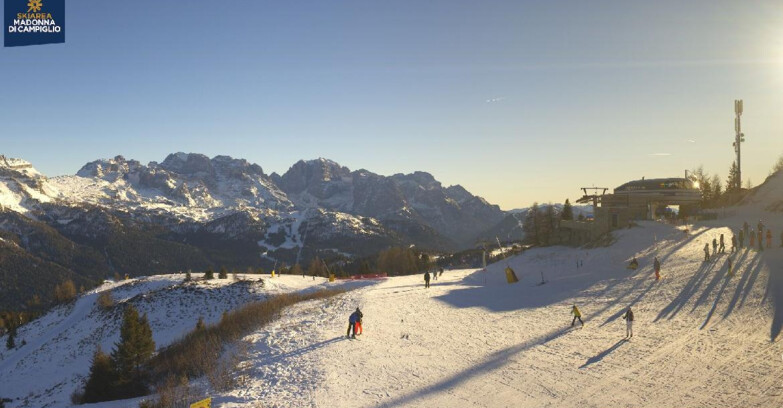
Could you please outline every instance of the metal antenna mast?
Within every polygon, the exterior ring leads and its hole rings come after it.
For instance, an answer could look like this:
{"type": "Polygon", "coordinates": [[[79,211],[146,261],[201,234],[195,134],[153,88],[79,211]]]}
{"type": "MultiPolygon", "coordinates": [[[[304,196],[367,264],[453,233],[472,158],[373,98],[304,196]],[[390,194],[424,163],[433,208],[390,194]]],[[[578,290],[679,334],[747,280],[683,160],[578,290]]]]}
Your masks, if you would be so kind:
{"type": "Polygon", "coordinates": [[[737,189],[738,191],[742,188],[741,165],[741,148],[740,150],[741,143],[745,141],[744,137],[744,133],[741,132],[741,116],[743,112],[743,100],[734,100],[735,114],[735,134],[736,132],[735,140],[733,144],[736,153],[737,175],[737,189]]]}

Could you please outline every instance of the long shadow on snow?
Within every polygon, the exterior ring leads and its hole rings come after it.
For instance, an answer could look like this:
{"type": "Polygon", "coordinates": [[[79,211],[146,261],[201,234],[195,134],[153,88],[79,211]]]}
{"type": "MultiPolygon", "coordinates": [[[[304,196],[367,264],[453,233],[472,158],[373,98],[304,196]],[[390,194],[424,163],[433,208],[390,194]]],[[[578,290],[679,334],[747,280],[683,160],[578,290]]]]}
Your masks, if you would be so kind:
{"type": "MultiPolygon", "coordinates": [[[[770,298],[773,309],[773,319],[770,330],[770,340],[775,341],[783,329],[783,269],[777,269],[769,268],[769,276],[766,293],[764,299],[770,298]]],[[[773,261],[768,264],[775,265],[779,265],[783,264],[783,250],[778,249],[775,251],[765,253],[765,257],[773,261]]]]}
{"type": "Polygon", "coordinates": [[[339,336],[334,338],[309,345],[310,346],[305,347],[281,354],[271,356],[263,360],[263,364],[271,364],[279,362],[283,362],[287,359],[314,351],[325,347],[332,343],[344,340],[349,340],[343,336],[339,336]]]}
{"type": "MultiPolygon", "coordinates": [[[[651,280],[646,288],[639,293],[632,301],[622,308],[621,308],[615,313],[608,317],[599,327],[602,327],[614,320],[621,317],[625,312],[627,307],[632,307],[637,303],[656,285],[656,281],[651,280]]],[[[618,301],[619,304],[619,298],[618,301]]]]}
{"type": "MultiPolygon", "coordinates": [[[[726,268],[725,274],[722,268],[716,275],[716,279],[720,279],[723,278],[723,283],[716,296],[714,300],[711,308],[702,324],[699,329],[701,330],[705,328],[711,319],[715,311],[723,293],[730,282],[731,278],[728,274],[728,268],[726,268]]],[[[709,288],[704,292],[703,296],[709,292],[711,292],[711,288],[709,288]]]]}
{"type": "Polygon", "coordinates": [[[661,319],[666,317],[670,320],[676,316],[685,305],[698,290],[702,282],[706,279],[708,272],[712,270],[717,261],[703,262],[697,271],[686,284],[678,295],[665,307],[661,311],[654,321],[656,322],[661,319]]]}
{"type": "Polygon", "coordinates": [[[758,258],[753,258],[749,266],[744,269],[742,263],[746,257],[747,259],[747,253],[744,253],[737,261],[734,266],[735,274],[743,270],[750,270],[750,272],[742,273],[734,294],[726,310],[723,315],[723,319],[727,318],[736,307],[741,308],[744,304],[745,300],[755,284],[761,269],[761,266],[758,258]]]}
{"type": "Polygon", "coordinates": [[[573,330],[570,326],[549,332],[533,338],[521,344],[515,345],[493,353],[481,363],[460,372],[435,384],[419,389],[412,391],[407,394],[383,403],[381,406],[393,407],[406,405],[417,399],[421,398],[427,395],[442,392],[446,392],[451,389],[455,388],[474,377],[486,376],[488,372],[499,369],[511,362],[512,357],[520,353],[539,345],[543,345],[564,335],[573,330]]]}
{"type": "MultiPolygon", "coordinates": [[[[591,298],[599,297],[607,293],[613,292],[618,285],[627,283],[629,278],[637,278],[634,284],[598,310],[589,311],[588,315],[596,316],[622,302],[624,298],[640,289],[648,279],[640,277],[646,274],[652,276],[651,261],[646,265],[630,272],[625,265],[603,269],[588,268],[586,272],[575,275],[562,276],[550,279],[548,284],[538,286],[538,270],[532,270],[522,275],[526,277],[534,277],[532,284],[529,278],[521,279],[519,283],[503,285],[499,284],[481,285],[482,280],[479,275],[465,278],[462,283],[468,282],[477,285],[472,287],[458,289],[434,298],[458,308],[483,307],[491,311],[500,312],[547,306],[584,295],[586,290],[595,287],[598,283],[606,282],[606,286],[596,293],[590,294],[591,298]],[[595,279],[598,274],[604,275],[599,279],[595,279]]],[[[674,251],[700,237],[706,229],[679,242],[660,255],[660,259],[668,259],[674,251]]],[[[640,244],[639,248],[630,248],[628,253],[636,253],[648,247],[640,244]]],[[[642,294],[637,296],[633,303],[637,303],[652,288],[648,287],[642,294]]],[[[624,312],[624,308],[619,313],[624,312]]]]}
{"type": "Polygon", "coordinates": [[[585,368],[590,365],[598,362],[627,342],[626,339],[621,339],[611,347],[605,350],[597,355],[590,358],[581,366],[578,368],[585,368]]]}
{"type": "MultiPolygon", "coordinates": [[[[688,244],[692,241],[697,240],[699,236],[705,233],[709,229],[704,229],[693,235],[691,235],[679,242],[660,255],[660,260],[663,265],[677,251],[688,244]]],[[[601,327],[615,319],[620,317],[625,312],[626,308],[634,305],[640,301],[655,285],[656,281],[649,281],[647,287],[635,297],[632,301],[627,304],[623,304],[623,306],[600,325],[601,327]]],[[[630,294],[636,292],[647,279],[639,279],[631,288],[627,290],[614,301],[597,310],[592,311],[592,314],[597,316],[609,309],[623,303],[623,299],[630,294]]],[[[638,269],[635,273],[628,275],[628,277],[634,277],[646,274],[652,277],[653,273],[652,262],[650,262],[650,267],[646,266],[638,269]]],[[[619,279],[601,291],[599,295],[607,292],[625,280],[619,279]]]]}
{"type": "Polygon", "coordinates": [[[662,265],[665,265],[667,260],[675,253],[680,249],[694,241],[698,240],[700,236],[710,230],[708,229],[703,229],[693,235],[688,235],[687,238],[683,239],[673,246],[666,254],[661,256],[660,261],[662,265]]]}
{"type": "MultiPolygon", "coordinates": [[[[629,279],[645,273],[648,268],[640,268],[629,273],[626,268],[611,271],[612,275],[606,276],[596,281],[595,275],[607,272],[595,270],[575,275],[550,279],[548,284],[542,285],[532,283],[527,278],[513,284],[491,284],[487,286],[480,285],[453,290],[447,293],[433,298],[459,308],[482,307],[495,312],[500,312],[547,306],[561,302],[566,299],[572,299],[586,293],[584,292],[599,283],[608,281],[607,286],[613,288],[619,284],[628,282],[629,279]]],[[[615,299],[620,300],[637,289],[644,283],[646,279],[638,279],[634,285],[615,299]]],[[[600,313],[608,307],[614,307],[615,300],[598,311],[590,311],[589,315],[594,316],[600,313]]],[[[591,298],[607,292],[608,288],[602,288],[598,295],[590,294],[591,298]]],[[[479,281],[474,277],[465,280],[474,284],[479,281]]],[[[536,272],[530,272],[534,277],[536,272]]]]}

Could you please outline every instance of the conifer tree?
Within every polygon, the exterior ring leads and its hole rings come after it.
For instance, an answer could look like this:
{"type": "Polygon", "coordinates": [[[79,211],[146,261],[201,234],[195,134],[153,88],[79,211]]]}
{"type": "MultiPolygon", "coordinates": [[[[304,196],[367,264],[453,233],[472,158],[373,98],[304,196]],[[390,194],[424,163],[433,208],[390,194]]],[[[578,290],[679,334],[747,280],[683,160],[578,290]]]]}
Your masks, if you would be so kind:
{"type": "Polygon", "coordinates": [[[146,313],[141,318],[133,306],[129,305],[125,310],[120,331],[120,342],[116,344],[115,350],[112,354],[112,360],[117,371],[119,384],[125,396],[143,395],[146,390],[144,382],[144,367],[151,357],[155,347],[146,313]]]}
{"type": "Polygon", "coordinates": [[[205,273],[204,278],[204,279],[209,280],[210,280],[214,279],[214,274],[210,267],[205,273]]]}
{"type": "Polygon", "coordinates": [[[527,241],[537,245],[541,245],[541,216],[539,207],[537,202],[534,202],[532,206],[528,210],[523,225],[523,229],[527,241]]]}
{"type": "Polygon", "coordinates": [[[90,403],[110,400],[115,398],[116,386],[116,372],[110,356],[102,351],[99,345],[93,356],[88,379],[85,388],[81,403],[90,403]]]}
{"type": "Polygon", "coordinates": [[[15,325],[12,325],[9,331],[9,332],[6,344],[7,349],[11,349],[15,348],[16,327],[15,325]]]}
{"type": "Polygon", "coordinates": [[[562,209],[561,218],[563,220],[573,220],[573,209],[569,199],[566,199],[562,209]]]}
{"type": "Polygon", "coordinates": [[[735,161],[733,161],[730,167],[728,178],[726,182],[726,193],[736,192],[741,188],[741,184],[739,178],[739,171],[735,161]]]}
{"type": "Polygon", "coordinates": [[[227,271],[225,267],[221,267],[218,277],[220,279],[227,279],[228,277],[227,271]]]}

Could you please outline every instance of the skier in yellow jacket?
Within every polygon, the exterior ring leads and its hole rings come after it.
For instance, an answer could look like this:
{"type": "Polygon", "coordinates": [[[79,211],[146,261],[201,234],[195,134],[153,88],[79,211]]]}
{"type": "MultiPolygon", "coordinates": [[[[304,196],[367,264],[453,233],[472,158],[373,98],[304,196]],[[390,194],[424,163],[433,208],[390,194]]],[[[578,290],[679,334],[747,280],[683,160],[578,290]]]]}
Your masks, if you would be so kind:
{"type": "Polygon", "coordinates": [[[573,327],[577,319],[578,319],[583,328],[584,324],[581,318],[581,314],[579,310],[576,305],[573,305],[571,313],[572,314],[574,315],[571,326],[573,327]]]}

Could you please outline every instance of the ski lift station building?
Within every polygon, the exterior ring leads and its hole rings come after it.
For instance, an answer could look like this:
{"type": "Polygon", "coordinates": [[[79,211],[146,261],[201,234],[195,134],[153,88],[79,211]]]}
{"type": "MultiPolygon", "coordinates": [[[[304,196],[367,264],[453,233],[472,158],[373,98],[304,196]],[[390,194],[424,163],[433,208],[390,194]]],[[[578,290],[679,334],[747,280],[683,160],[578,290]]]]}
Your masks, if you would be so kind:
{"type": "Polygon", "coordinates": [[[669,206],[679,206],[681,212],[689,212],[697,207],[701,199],[701,191],[697,183],[687,178],[670,178],[632,180],[615,188],[613,194],[606,194],[607,188],[583,188],[585,195],[575,202],[580,203],[593,203],[594,219],[590,221],[561,221],[561,228],[570,229],[572,234],[577,233],[579,240],[594,239],[601,235],[614,229],[625,227],[633,220],[647,220],[654,219],[659,209],[669,206]],[[589,189],[595,190],[595,194],[586,194],[589,189]],[[604,190],[600,195],[597,190],[604,190]]]}

